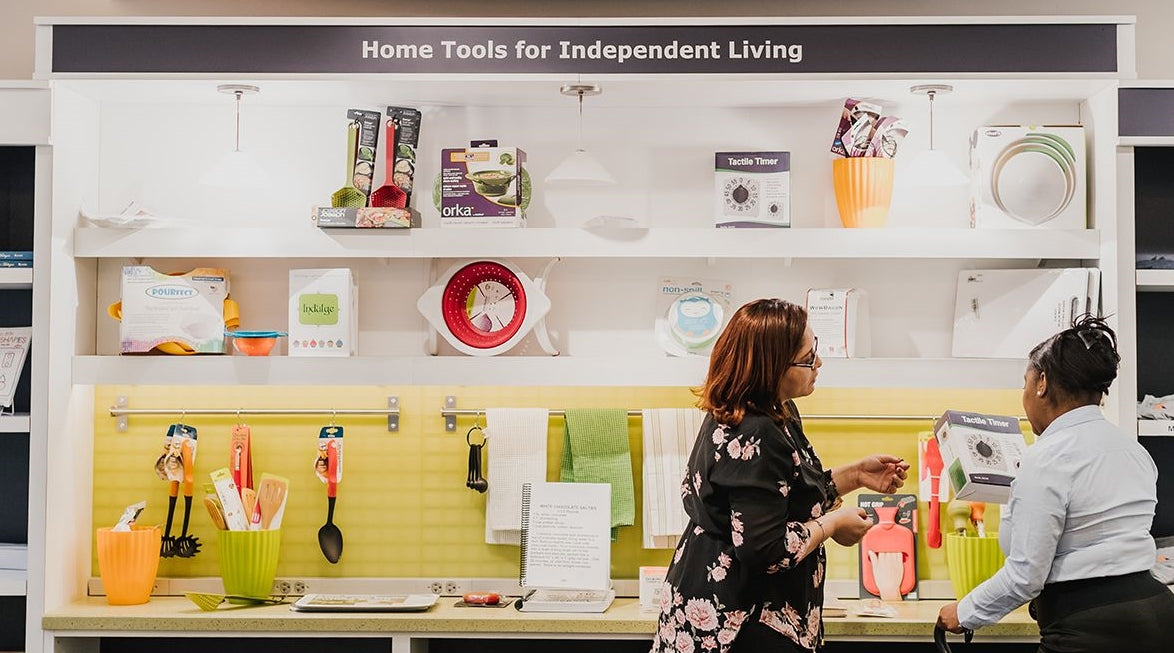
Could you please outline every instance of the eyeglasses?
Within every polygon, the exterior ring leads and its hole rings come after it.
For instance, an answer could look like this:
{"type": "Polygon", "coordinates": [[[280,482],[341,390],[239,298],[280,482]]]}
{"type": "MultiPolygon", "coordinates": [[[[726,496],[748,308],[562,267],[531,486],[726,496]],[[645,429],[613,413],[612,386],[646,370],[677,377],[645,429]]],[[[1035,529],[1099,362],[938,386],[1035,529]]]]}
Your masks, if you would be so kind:
{"type": "Polygon", "coordinates": [[[798,367],[810,369],[815,369],[818,357],[817,353],[818,349],[818,337],[813,337],[812,352],[808,359],[800,362],[794,362],[790,365],[794,367],[798,367]]]}

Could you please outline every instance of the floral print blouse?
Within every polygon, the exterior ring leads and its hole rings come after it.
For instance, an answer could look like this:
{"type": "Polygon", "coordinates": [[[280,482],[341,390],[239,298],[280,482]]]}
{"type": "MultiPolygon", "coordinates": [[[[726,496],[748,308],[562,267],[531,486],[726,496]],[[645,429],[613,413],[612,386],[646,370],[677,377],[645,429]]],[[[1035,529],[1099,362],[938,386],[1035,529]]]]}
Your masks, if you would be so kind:
{"type": "Polygon", "coordinates": [[[681,491],[690,522],[675,551],[661,595],[659,625],[652,648],[652,653],[726,653],[747,619],[756,619],[808,651],[821,647],[823,636],[821,613],[826,556],[822,546],[803,559],[797,560],[811,537],[803,523],[823,514],[837,497],[835,486],[806,438],[799,419],[780,424],[763,415],[750,414],[738,426],[719,425],[711,416],[706,417],[692,451],[681,491]]]}

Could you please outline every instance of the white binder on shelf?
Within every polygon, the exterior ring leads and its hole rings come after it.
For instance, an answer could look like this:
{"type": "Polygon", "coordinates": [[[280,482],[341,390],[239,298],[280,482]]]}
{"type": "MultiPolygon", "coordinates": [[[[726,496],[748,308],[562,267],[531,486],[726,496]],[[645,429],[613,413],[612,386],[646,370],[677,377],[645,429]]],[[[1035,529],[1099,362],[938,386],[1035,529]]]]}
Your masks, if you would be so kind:
{"type": "Polygon", "coordinates": [[[1099,314],[1100,270],[1095,268],[1066,268],[1060,269],[985,270],[964,270],[959,273],[954,318],[952,356],[957,357],[988,358],[1026,358],[1033,347],[1058,332],[1070,327],[1074,318],[1086,313],[1099,314]]]}
{"type": "Polygon", "coordinates": [[[526,592],[518,603],[518,609],[525,612],[574,612],[597,613],[606,611],[616,596],[610,580],[610,560],[611,486],[606,483],[540,483],[524,483],[522,497],[520,584],[526,592]]]}

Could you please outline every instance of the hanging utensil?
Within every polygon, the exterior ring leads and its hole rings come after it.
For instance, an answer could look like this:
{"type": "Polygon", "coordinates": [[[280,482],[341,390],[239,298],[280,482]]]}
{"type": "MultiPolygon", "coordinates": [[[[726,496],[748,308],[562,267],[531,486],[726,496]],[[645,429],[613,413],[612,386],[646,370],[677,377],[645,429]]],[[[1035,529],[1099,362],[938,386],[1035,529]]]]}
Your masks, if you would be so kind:
{"type": "Polygon", "coordinates": [[[467,431],[466,441],[469,446],[468,471],[466,487],[482,494],[488,490],[488,482],[483,478],[481,465],[482,451],[485,442],[484,433],[480,426],[476,424],[467,431]],[[475,431],[481,435],[481,440],[477,443],[471,442],[475,431]]]}
{"type": "Polygon", "coordinates": [[[333,522],[333,518],[336,502],[338,471],[338,460],[337,449],[334,442],[327,442],[328,467],[327,472],[328,480],[327,484],[328,512],[326,523],[321,527],[318,533],[318,541],[324,556],[330,563],[335,564],[339,561],[343,548],[343,537],[341,531],[333,522]]]}
{"type": "Polygon", "coordinates": [[[367,197],[364,193],[354,186],[356,147],[358,139],[359,124],[356,120],[348,124],[347,149],[347,176],[344,186],[332,194],[332,207],[362,207],[366,205],[367,197]]]}
{"type": "Polygon", "coordinates": [[[396,141],[396,126],[394,120],[388,119],[385,123],[385,145],[384,184],[375,190],[371,195],[369,201],[369,206],[376,207],[384,207],[405,208],[407,203],[407,195],[405,191],[394,184],[396,141]]]}
{"type": "Polygon", "coordinates": [[[183,438],[182,447],[183,470],[184,514],[180,536],[176,538],[174,553],[176,557],[190,558],[198,554],[200,549],[200,544],[197,537],[188,534],[188,530],[192,503],[194,480],[195,429],[191,427],[184,427],[191,436],[183,438]]]}
{"type": "Polygon", "coordinates": [[[232,428],[230,451],[230,466],[234,483],[239,491],[253,487],[251,445],[251,435],[250,428],[245,424],[239,423],[232,428]]]}
{"type": "Polygon", "coordinates": [[[169,485],[169,494],[168,511],[166,520],[165,531],[161,541],[160,556],[164,558],[174,557],[175,553],[175,539],[170,533],[172,526],[173,520],[179,489],[179,481],[171,481],[169,485]]]}
{"type": "Polygon", "coordinates": [[[931,548],[940,548],[942,543],[940,505],[939,496],[941,475],[944,464],[936,438],[931,438],[926,442],[925,457],[930,481],[931,493],[930,497],[926,539],[927,545],[931,548]]]}

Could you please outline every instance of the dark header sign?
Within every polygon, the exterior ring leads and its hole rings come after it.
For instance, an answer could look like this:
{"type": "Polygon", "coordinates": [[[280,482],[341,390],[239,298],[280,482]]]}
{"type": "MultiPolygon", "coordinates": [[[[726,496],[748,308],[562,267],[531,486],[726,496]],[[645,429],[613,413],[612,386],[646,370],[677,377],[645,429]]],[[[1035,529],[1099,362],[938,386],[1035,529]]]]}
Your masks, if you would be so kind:
{"type": "Polygon", "coordinates": [[[53,73],[436,73],[1082,73],[1115,73],[1118,69],[1116,24],[1069,24],[671,25],[614,26],[328,25],[112,25],[66,24],[53,26],[52,63],[53,73]]]}
{"type": "Polygon", "coordinates": [[[1118,92],[1118,133],[1120,137],[1174,137],[1174,88],[1120,88],[1118,92]]]}

